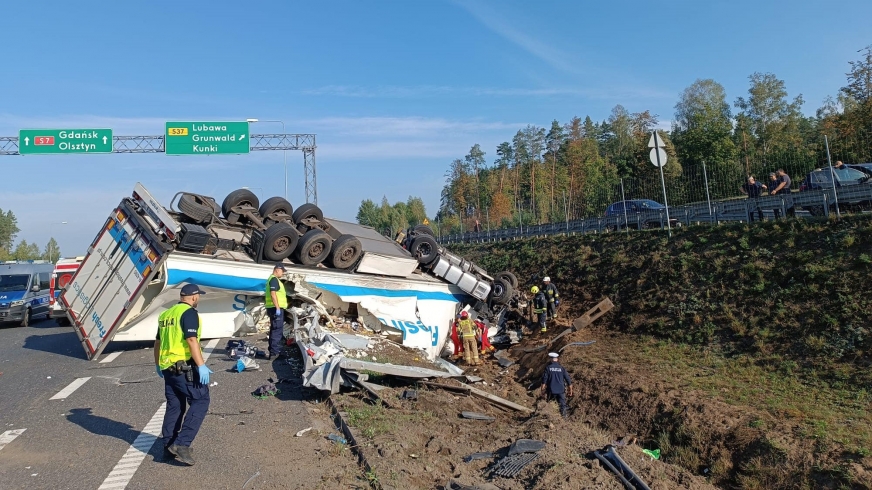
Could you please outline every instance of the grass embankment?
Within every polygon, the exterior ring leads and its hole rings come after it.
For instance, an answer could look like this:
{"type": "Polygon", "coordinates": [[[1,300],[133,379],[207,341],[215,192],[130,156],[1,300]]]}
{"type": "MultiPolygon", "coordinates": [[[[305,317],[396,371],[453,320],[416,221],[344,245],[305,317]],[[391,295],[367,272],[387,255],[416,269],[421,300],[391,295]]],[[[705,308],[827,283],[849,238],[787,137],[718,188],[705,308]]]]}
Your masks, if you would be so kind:
{"type": "Polygon", "coordinates": [[[547,238],[487,244],[453,245],[449,248],[493,271],[514,270],[523,281],[535,274],[552,276],[573,314],[578,314],[607,294],[616,304],[610,327],[658,340],[639,343],[640,354],[657,372],[668,373],[681,385],[708,393],[728,403],[766,410],[778,418],[795,420],[803,429],[801,436],[841,445],[860,458],[872,453],[872,426],[866,410],[870,402],[869,327],[872,301],[872,219],[858,216],[837,222],[792,220],[749,225],[741,224],[676,229],[671,240],[661,231],[547,238]]]}

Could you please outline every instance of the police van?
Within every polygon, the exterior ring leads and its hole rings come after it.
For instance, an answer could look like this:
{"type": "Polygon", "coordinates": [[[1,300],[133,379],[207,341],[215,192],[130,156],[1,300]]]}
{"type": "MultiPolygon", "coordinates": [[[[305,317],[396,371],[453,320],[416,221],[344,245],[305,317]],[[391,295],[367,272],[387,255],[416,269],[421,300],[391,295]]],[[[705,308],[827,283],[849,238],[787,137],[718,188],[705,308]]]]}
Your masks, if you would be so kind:
{"type": "Polygon", "coordinates": [[[0,323],[15,322],[24,327],[29,326],[33,316],[48,315],[50,302],[50,284],[51,276],[54,270],[54,265],[45,261],[14,261],[0,263],[0,323]]]}

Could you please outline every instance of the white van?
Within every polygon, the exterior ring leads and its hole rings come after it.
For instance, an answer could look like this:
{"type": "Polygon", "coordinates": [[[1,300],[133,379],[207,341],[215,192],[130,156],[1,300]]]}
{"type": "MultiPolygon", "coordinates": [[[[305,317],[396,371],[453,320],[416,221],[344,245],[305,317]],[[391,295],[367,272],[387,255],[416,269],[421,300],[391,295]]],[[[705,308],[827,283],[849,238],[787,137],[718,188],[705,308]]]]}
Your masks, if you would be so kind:
{"type": "Polygon", "coordinates": [[[0,263],[0,323],[15,322],[24,327],[29,326],[33,316],[48,315],[50,302],[50,280],[54,269],[54,265],[45,261],[37,261],[17,262],[13,261],[0,263]]]}

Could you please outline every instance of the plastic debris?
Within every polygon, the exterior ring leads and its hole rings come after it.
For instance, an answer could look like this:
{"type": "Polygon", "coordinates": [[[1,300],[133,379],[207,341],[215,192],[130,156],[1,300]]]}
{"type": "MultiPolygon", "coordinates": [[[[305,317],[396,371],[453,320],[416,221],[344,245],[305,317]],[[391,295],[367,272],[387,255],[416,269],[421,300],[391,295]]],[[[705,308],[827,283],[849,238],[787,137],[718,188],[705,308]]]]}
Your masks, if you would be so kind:
{"type": "Polygon", "coordinates": [[[461,416],[466,419],[485,421],[495,421],[495,418],[487,415],[475,412],[465,411],[461,412],[461,416]]]}
{"type": "Polygon", "coordinates": [[[651,457],[652,459],[659,460],[661,454],[659,449],[650,450],[648,449],[643,449],[642,452],[647,455],[651,457]]]}
{"type": "Polygon", "coordinates": [[[313,427],[309,427],[298,431],[295,435],[295,437],[301,437],[307,433],[307,432],[311,431],[313,427]]]}
{"type": "Polygon", "coordinates": [[[401,398],[407,400],[417,400],[418,396],[417,391],[415,390],[411,390],[407,389],[402,392],[401,398]]]}
{"type": "Polygon", "coordinates": [[[525,453],[521,454],[517,454],[505,457],[499,461],[494,465],[492,475],[507,478],[512,478],[521,472],[523,468],[538,457],[539,453],[525,453]]]}
{"type": "Polygon", "coordinates": [[[252,359],[248,357],[243,356],[238,359],[235,368],[237,372],[242,372],[246,370],[260,370],[260,366],[252,359]]]}
{"type": "Polygon", "coordinates": [[[342,437],[335,434],[329,434],[327,438],[332,441],[341,444],[345,445],[347,443],[346,439],[342,437]]]}
{"type": "Polygon", "coordinates": [[[261,386],[255,390],[251,395],[260,399],[264,399],[270,396],[274,396],[281,392],[273,383],[268,383],[261,386]]]}
{"type": "Polygon", "coordinates": [[[211,387],[213,387],[218,385],[218,383],[216,382],[214,382],[208,385],[211,387]]]}
{"type": "Polygon", "coordinates": [[[474,453],[463,458],[463,463],[469,463],[476,460],[486,459],[490,459],[494,458],[494,454],[491,452],[477,452],[479,453],[474,453]]]}

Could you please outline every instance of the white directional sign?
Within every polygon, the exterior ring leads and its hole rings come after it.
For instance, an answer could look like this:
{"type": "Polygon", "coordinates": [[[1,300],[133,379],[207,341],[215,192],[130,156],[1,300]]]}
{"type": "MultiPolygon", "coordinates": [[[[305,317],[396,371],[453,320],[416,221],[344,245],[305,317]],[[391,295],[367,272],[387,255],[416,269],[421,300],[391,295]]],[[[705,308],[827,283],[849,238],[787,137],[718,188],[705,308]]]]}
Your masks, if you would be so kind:
{"type": "Polygon", "coordinates": [[[667,153],[663,147],[659,147],[657,148],[653,148],[650,150],[649,157],[653,165],[661,167],[665,165],[667,161],[667,153]],[[659,164],[658,161],[658,152],[659,154],[659,164]]]}

